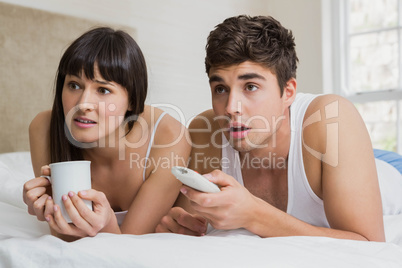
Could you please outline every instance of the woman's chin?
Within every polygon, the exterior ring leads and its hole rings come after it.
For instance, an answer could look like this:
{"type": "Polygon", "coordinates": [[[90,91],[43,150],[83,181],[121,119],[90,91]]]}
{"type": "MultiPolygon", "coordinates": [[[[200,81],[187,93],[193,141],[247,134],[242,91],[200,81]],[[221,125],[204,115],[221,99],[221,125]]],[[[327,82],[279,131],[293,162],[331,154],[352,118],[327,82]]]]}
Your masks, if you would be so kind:
{"type": "Polygon", "coordinates": [[[69,142],[71,143],[77,147],[82,148],[90,148],[99,147],[99,141],[100,140],[91,138],[73,137],[75,138],[71,141],[69,142]]]}

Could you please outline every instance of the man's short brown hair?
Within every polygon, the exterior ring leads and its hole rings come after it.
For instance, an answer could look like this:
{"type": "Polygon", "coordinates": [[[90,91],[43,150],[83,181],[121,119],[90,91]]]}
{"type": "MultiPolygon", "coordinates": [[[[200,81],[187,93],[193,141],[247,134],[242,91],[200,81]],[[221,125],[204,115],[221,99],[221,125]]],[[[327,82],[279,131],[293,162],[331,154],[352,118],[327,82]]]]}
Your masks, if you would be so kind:
{"type": "Polygon", "coordinates": [[[298,59],[296,54],[294,38],[291,31],[283,27],[278,21],[271,17],[261,16],[252,17],[244,15],[233,17],[227,19],[216,27],[210,34],[207,41],[205,62],[207,75],[212,67],[229,66],[235,64],[239,64],[246,61],[250,61],[261,64],[269,69],[276,75],[282,96],[284,88],[290,78],[296,78],[296,72],[298,59]]]}

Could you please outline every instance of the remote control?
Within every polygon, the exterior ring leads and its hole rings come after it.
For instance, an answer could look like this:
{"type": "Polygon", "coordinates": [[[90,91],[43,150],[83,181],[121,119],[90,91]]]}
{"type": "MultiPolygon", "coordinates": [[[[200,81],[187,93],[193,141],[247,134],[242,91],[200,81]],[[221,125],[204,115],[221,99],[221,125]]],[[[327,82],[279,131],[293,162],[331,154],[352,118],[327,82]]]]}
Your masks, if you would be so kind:
{"type": "Polygon", "coordinates": [[[220,191],[219,187],[215,184],[211,182],[207,179],[198,173],[186,167],[185,167],[176,166],[172,167],[171,171],[177,178],[179,180],[184,184],[192,188],[202,192],[215,193],[220,191]]]}

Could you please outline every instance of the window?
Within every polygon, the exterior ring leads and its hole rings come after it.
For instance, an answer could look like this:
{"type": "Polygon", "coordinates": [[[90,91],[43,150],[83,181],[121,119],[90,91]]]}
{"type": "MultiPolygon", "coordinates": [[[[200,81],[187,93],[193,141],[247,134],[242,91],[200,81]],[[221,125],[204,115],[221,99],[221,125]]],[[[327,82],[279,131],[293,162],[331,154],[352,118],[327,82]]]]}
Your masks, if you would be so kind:
{"type": "Polygon", "coordinates": [[[384,149],[402,153],[402,42],[402,0],[342,0],[338,1],[332,1],[331,5],[333,20],[332,19],[333,42],[332,47],[335,52],[333,67],[334,69],[333,86],[338,89],[334,92],[346,97],[354,103],[364,119],[372,140],[374,148],[384,149]]]}

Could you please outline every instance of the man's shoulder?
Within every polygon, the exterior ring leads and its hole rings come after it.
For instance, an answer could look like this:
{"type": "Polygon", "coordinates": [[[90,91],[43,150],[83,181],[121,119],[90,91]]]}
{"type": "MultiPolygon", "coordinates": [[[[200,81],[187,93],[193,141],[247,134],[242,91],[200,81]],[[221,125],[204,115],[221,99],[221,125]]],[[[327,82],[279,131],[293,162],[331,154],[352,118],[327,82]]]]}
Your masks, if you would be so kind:
{"type": "Polygon", "coordinates": [[[213,110],[207,110],[196,116],[189,125],[189,130],[192,142],[192,146],[191,159],[189,167],[196,170],[202,174],[210,172],[215,169],[220,169],[221,146],[222,142],[221,130],[216,118],[216,116],[213,110]]]}
{"type": "Polygon", "coordinates": [[[189,126],[190,129],[216,128],[215,129],[220,127],[216,121],[216,116],[213,110],[211,109],[209,109],[197,115],[191,122],[189,126]]]}
{"type": "Polygon", "coordinates": [[[309,105],[307,110],[306,111],[306,116],[305,118],[315,113],[320,110],[324,111],[325,115],[328,113],[332,112],[330,116],[333,116],[333,112],[339,111],[339,107],[341,106],[345,107],[346,106],[353,106],[353,105],[350,101],[343,97],[339,95],[333,94],[325,94],[321,95],[318,95],[313,99],[309,105]]]}
{"type": "Polygon", "coordinates": [[[191,122],[189,126],[189,131],[193,142],[204,142],[204,144],[207,142],[211,143],[214,142],[221,144],[221,134],[220,127],[216,119],[216,116],[212,109],[203,112],[196,116],[191,122]]]}
{"type": "Polygon", "coordinates": [[[328,94],[326,95],[318,95],[309,105],[304,116],[302,129],[303,133],[303,140],[304,144],[316,151],[321,152],[323,155],[328,150],[328,146],[336,144],[341,134],[349,131],[356,130],[357,126],[365,124],[355,124],[351,122],[362,121],[359,113],[353,104],[345,98],[341,96],[333,94],[328,94]],[[353,128],[345,129],[346,125],[354,126],[353,128]]]}

